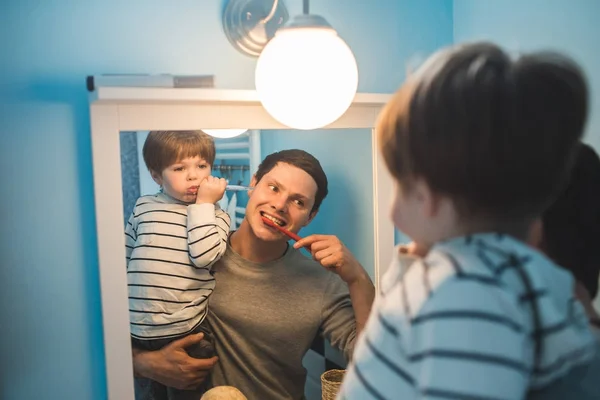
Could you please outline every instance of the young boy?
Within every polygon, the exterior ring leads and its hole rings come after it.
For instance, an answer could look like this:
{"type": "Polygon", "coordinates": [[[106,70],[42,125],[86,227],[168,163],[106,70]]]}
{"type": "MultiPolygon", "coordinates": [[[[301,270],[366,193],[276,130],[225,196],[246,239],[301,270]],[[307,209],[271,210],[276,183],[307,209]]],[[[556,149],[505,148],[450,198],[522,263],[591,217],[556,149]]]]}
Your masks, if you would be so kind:
{"type": "Polygon", "coordinates": [[[345,399],[430,399],[522,399],[573,373],[582,374],[596,354],[596,343],[590,331],[583,308],[573,297],[573,276],[524,243],[531,224],[549,204],[568,175],[576,145],[581,138],[587,114],[587,85],[579,68],[572,61],[554,54],[526,54],[514,60],[493,44],[480,43],[449,48],[434,55],[403,85],[382,113],[377,127],[382,154],[396,184],[392,215],[395,225],[426,250],[425,257],[402,269],[400,253],[383,280],[382,289],[358,344],[339,396],[345,399]]]}
{"type": "MultiPolygon", "coordinates": [[[[215,148],[213,140],[201,131],[154,131],[149,133],[143,148],[143,157],[151,176],[161,188],[158,194],[139,197],[125,230],[131,333],[133,346],[148,350],[158,350],[174,340],[192,333],[204,332],[206,338],[198,345],[186,351],[195,358],[210,358],[214,356],[214,348],[210,340],[210,333],[204,322],[207,314],[208,299],[216,284],[210,270],[212,265],[224,254],[230,225],[229,215],[214,204],[224,195],[226,183],[224,179],[211,177],[211,167],[215,158],[215,148]]],[[[138,399],[161,398],[178,399],[191,398],[198,399],[203,391],[183,391],[152,384],[154,394],[148,393],[148,387],[136,391],[138,399]],[[165,392],[161,396],[156,391],[165,392]]]]}

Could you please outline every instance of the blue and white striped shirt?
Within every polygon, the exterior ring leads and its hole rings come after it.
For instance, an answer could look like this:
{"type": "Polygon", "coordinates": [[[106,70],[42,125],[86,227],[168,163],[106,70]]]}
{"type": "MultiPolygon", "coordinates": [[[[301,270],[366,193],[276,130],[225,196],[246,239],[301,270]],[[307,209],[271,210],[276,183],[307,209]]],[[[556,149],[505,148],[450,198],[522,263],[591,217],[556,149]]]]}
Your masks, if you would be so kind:
{"type": "Polygon", "coordinates": [[[397,255],[382,284],[383,288],[375,303],[366,327],[359,340],[339,395],[343,399],[521,399],[529,390],[544,387],[577,366],[587,362],[594,356],[596,345],[583,308],[573,295],[573,279],[569,272],[557,266],[540,253],[511,237],[494,234],[479,234],[443,242],[433,247],[426,258],[416,261],[408,268],[403,268],[401,257],[397,255]]]}

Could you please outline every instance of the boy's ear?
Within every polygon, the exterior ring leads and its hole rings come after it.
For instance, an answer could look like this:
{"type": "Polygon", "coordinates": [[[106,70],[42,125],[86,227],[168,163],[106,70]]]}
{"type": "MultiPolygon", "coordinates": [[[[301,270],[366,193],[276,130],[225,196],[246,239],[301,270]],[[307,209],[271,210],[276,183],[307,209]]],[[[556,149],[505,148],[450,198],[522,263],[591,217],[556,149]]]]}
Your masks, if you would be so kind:
{"type": "Polygon", "coordinates": [[[162,176],[161,174],[154,171],[149,171],[151,175],[151,176],[156,183],[160,186],[162,186],[162,176]]]}
{"type": "Polygon", "coordinates": [[[439,209],[441,199],[434,193],[426,182],[421,179],[419,179],[414,182],[412,190],[414,190],[415,195],[421,206],[421,208],[425,216],[432,217],[436,215],[439,209]]]}

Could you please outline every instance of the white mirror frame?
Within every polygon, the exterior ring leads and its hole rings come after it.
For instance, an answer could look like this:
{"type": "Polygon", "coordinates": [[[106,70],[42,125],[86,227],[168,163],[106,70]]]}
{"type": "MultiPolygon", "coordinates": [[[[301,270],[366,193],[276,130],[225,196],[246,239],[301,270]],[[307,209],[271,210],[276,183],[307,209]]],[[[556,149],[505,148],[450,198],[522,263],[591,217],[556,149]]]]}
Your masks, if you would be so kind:
{"type": "MultiPolygon", "coordinates": [[[[261,105],[255,91],[245,90],[108,87],[97,87],[90,95],[91,131],[99,271],[101,294],[108,398],[114,400],[134,399],[134,394],[123,226],[120,151],[119,133],[123,131],[218,129],[243,126],[249,129],[289,129],[272,118],[261,105]]],[[[394,242],[394,226],[387,216],[392,189],[392,181],[378,152],[377,138],[373,129],[378,113],[392,95],[358,93],[349,109],[339,120],[322,129],[353,128],[371,128],[372,135],[373,182],[374,260],[375,284],[378,289],[380,278],[390,264],[394,242]]]]}

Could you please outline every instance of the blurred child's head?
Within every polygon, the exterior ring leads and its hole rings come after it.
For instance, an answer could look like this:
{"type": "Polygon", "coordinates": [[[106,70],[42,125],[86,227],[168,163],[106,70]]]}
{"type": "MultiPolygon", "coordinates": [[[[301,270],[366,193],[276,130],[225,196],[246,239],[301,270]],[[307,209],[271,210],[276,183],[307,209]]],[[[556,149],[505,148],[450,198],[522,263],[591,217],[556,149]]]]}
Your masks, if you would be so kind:
{"type": "Polygon", "coordinates": [[[514,60],[494,44],[477,43],[447,48],[433,55],[399,90],[381,113],[377,126],[381,153],[396,182],[396,194],[392,214],[396,226],[417,242],[432,243],[459,234],[493,230],[525,235],[528,226],[552,200],[568,175],[575,148],[582,135],[587,115],[588,96],[585,78],[577,65],[566,57],[549,53],[526,54],[514,60]]]}
{"type": "Polygon", "coordinates": [[[143,147],[143,158],[150,173],[155,182],[160,185],[164,192],[174,198],[187,203],[194,202],[199,184],[205,178],[210,175],[216,152],[213,138],[201,131],[151,131],[146,140],[143,147]]]}
{"type": "Polygon", "coordinates": [[[568,185],[554,202],[543,214],[541,220],[541,243],[537,243],[545,253],[559,265],[571,271],[575,277],[587,290],[593,299],[598,291],[598,281],[600,270],[600,252],[598,248],[600,237],[600,159],[595,151],[589,146],[582,144],[579,149],[568,185]]]}

